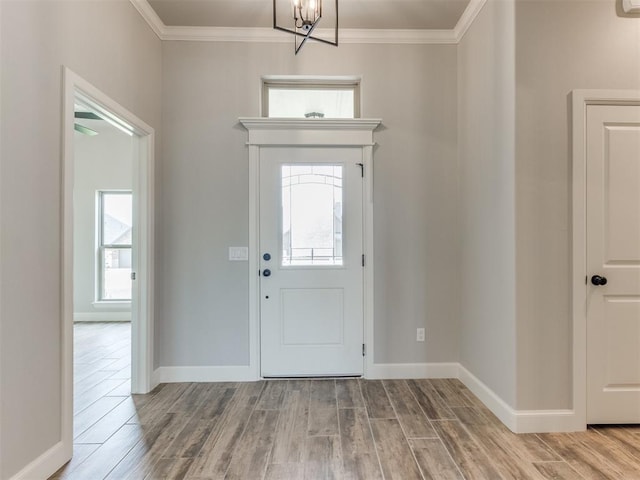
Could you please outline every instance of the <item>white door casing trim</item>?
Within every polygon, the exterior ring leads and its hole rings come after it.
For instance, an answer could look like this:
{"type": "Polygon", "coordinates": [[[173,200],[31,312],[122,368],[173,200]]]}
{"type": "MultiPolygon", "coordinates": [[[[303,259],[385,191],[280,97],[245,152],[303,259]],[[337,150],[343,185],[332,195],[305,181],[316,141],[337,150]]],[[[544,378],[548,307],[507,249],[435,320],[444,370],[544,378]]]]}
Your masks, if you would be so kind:
{"type": "Polygon", "coordinates": [[[586,303],[587,299],[587,286],[585,282],[587,275],[586,198],[586,133],[587,109],[589,105],[640,105],[640,90],[588,90],[578,89],[571,92],[572,118],[572,311],[573,333],[573,401],[574,421],[573,430],[585,430],[587,423],[587,398],[586,394],[587,378],[587,351],[586,347],[587,323],[586,303]]]}
{"type": "Polygon", "coordinates": [[[366,352],[364,364],[364,377],[368,376],[368,372],[373,370],[373,291],[373,257],[373,132],[382,122],[378,119],[345,119],[335,120],[247,118],[240,118],[239,122],[248,130],[249,170],[249,309],[250,354],[249,368],[256,380],[261,378],[260,363],[260,305],[258,272],[260,267],[259,252],[259,205],[260,151],[262,146],[317,146],[328,147],[349,146],[361,148],[364,167],[363,212],[363,252],[367,260],[364,273],[364,341],[366,345],[366,352]]]}
{"type": "Polygon", "coordinates": [[[137,355],[132,358],[132,393],[148,393],[152,388],[153,344],[153,317],[154,247],[153,224],[154,186],[154,152],[155,132],[153,128],[69,69],[63,66],[62,72],[63,94],[62,117],[62,245],[62,287],[61,291],[62,319],[62,386],[62,410],[61,414],[62,430],[62,443],[69,459],[72,453],[73,418],[73,202],[74,166],[74,100],[79,96],[128,124],[133,129],[134,147],[137,168],[133,167],[134,197],[134,211],[140,212],[134,241],[138,246],[135,286],[138,290],[137,321],[132,326],[132,344],[137,355]]]}

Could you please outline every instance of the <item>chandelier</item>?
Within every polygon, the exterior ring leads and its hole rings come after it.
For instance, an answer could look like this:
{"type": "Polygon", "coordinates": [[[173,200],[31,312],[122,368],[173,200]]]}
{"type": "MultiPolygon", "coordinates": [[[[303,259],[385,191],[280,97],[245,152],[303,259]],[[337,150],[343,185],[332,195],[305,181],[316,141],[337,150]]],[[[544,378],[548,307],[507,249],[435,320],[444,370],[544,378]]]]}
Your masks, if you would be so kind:
{"type": "Polygon", "coordinates": [[[273,0],[273,28],[277,30],[285,31],[294,35],[294,48],[296,56],[308,39],[312,39],[316,41],[336,46],[338,46],[338,0],[335,0],[335,10],[333,16],[335,19],[333,40],[312,35],[317,25],[323,17],[323,9],[322,0],[285,0],[290,4],[283,8],[282,1],[278,0],[273,0]],[[292,12],[292,17],[287,14],[284,18],[280,18],[283,10],[292,12]],[[292,27],[285,26],[288,22],[292,27]]]}

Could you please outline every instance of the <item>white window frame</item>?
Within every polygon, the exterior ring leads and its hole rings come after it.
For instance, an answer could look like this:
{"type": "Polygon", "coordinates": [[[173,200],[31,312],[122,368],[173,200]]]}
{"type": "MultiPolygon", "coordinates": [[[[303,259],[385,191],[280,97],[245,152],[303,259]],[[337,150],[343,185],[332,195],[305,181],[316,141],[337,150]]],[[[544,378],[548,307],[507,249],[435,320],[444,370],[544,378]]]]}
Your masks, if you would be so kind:
{"type": "Polygon", "coordinates": [[[261,101],[261,116],[265,118],[269,118],[269,89],[276,89],[318,90],[320,89],[335,90],[342,90],[349,89],[353,91],[354,103],[353,119],[361,118],[361,78],[353,76],[320,76],[316,77],[302,76],[262,76],[261,101]]]}
{"type": "Polygon", "coordinates": [[[131,304],[131,298],[113,299],[104,299],[104,253],[106,249],[128,249],[132,251],[132,244],[105,244],[103,228],[104,226],[104,207],[104,195],[129,195],[133,198],[133,194],[131,190],[98,190],[96,193],[96,237],[97,241],[96,256],[96,303],[109,304],[118,303],[127,304],[131,304]]]}

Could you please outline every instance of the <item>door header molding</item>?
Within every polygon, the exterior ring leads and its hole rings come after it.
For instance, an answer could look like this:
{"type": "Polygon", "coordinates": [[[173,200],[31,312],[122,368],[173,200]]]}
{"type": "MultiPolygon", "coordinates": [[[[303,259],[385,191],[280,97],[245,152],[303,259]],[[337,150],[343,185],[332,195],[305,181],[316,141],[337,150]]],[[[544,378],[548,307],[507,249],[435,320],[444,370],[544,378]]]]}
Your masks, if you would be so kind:
{"type": "Polygon", "coordinates": [[[374,146],[373,133],[383,122],[379,119],[298,119],[262,118],[239,118],[239,123],[243,125],[249,132],[247,145],[266,146],[374,146]]]}

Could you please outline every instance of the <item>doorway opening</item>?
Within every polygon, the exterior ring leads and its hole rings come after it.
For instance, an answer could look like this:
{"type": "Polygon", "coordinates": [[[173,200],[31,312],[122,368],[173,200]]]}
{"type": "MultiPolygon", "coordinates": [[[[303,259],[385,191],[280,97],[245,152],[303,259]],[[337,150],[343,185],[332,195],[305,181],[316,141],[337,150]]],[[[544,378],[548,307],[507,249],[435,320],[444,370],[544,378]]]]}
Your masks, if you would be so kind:
{"type": "Polygon", "coordinates": [[[74,107],[73,260],[74,410],[74,442],[76,446],[95,443],[103,443],[118,425],[113,419],[123,417],[130,408],[132,351],[131,338],[132,310],[132,266],[133,250],[132,235],[134,230],[132,193],[134,141],[133,132],[97,112],[77,95],[74,107]]]}
{"type": "Polygon", "coordinates": [[[146,393],[151,391],[153,294],[153,156],[154,129],[69,69],[63,69],[63,279],[62,303],[63,311],[62,360],[62,440],[67,458],[72,457],[74,438],[91,443],[101,443],[89,427],[104,417],[100,412],[113,412],[120,419],[131,406],[131,393],[146,393]],[[74,374],[74,343],[77,368],[74,374]]]}

